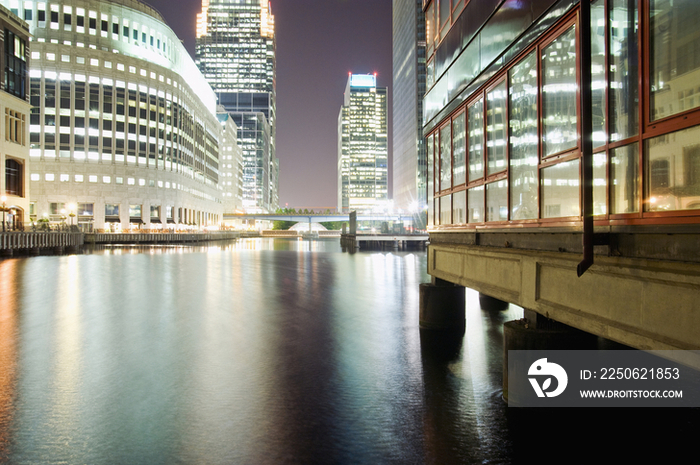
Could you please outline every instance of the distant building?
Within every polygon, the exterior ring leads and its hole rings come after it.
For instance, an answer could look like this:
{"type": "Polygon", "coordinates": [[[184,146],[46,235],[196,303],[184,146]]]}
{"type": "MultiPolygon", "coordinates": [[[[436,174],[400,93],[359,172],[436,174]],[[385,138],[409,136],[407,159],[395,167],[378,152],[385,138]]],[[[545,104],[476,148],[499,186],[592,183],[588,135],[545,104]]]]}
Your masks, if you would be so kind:
{"type": "Polygon", "coordinates": [[[403,0],[393,0],[393,152],[393,195],[394,207],[408,211],[421,212],[417,219],[421,227],[425,228],[425,210],[427,206],[427,157],[424,138],[422,134],[423,120],[423,98],[426,88],[426,71],[425,16],[422,9],[424,0],[407,1],[403,0]]]}
{"type": "Polygon", "coordinates": [[[30,144],[32,218],[76,222],[84,228],[119,230],[131,227],[155,228],[218,225],[223,212],[219,187],[219,163],[218,146],[222,127],[216,117],[216,97],[178,38],[155,10],[142,3],[129,0],[66,0],[59,3],[2,1],[28,23],[33,36],[29,94],[32,107],[29,124],[30,144]]]}
{"type": "Polygon", "coordinates": [[[376,75],[349,74],[343,102],[339,115],[338,124],[338,212],[359,211],[368,211],[385,208],[388,200],[388,178],[387,163],[388,155],[387,132],[387,89],[383,87],[376,87],[376,75]]]}
{"type": "Polygon", "coordinates": [[[28,124],[30,107],[28,90],[29,32],[28,25],[4,7],[0,7],[0,29],[5,33],[0,37],[1,49],[6,52],[0,55],[0,69],[4,70],[3,78],[0,82],[0,114],[4,114],[4,124],[0,124],[0,164],[2,171],[0,178],[0,190],[2,197],[2,205],[5,209],[5,230],[20,228],[27,219],[30,208],[29,193],[29,149],[28,124]]]}
{"type": "Polygon", "coordinates": [[[220,185],[223,197],[223,210],[227,213],[243,213],[243,193],[242,188],[243,162],[242,151],[237,142],[238,128],[229,114],[224,111],[220,111],[217,116],[222,126],[223,132],[220,145],[219,168],[220,185]]]}
{"type": "Polygon", "coordinates": [[[216,93],[219,105],[223,106],[238,127],[238,143],[242,149],[243,161],[243,205],[247,212],[274,211],[279,205],[278,182],[279,167],[275,147],[276,134],[275,41],[274,20],[268,0],[251,0],[244,2],[233,2],[222,0],[202,0],[202,10],[197,19],[196,64],[216,93]]]}

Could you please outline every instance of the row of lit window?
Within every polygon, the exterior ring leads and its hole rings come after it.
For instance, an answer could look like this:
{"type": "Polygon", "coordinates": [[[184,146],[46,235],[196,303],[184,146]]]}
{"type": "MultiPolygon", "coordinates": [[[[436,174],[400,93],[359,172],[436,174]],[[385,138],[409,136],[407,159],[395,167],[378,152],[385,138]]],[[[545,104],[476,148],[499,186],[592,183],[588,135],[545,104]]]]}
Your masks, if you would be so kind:
{"type": "MultiPolygon", "coordinates": [[[[136,22],[131,22],[127,19],[123,19],[120,26],[119,18],[113,15],[110,22],[109,14],[100,14],[99,29],[101,37],[108,37],[111,23],[112,39],[120,40],[120,32],[124,41],[128,42],[131,38],[134,45],[150,46],[163,53],[167,52],[167,39],[153,29],[145,25],[140,25],[136,22]]],[[[64,31],[73,32],[73,7],[64,4],[62,14],[59,5],[51,4],[47,16],[46,3],[42,2],[37,3],[36,15],[34,9],[34,2],[25,0],[23,16],[26,21],[31,22],[36,21],[37,27],[42,28],[46,27],[47,17],[50,30],[59,30],[62,22],[64,31]]],[[[84,8],[76,8],[75,15],[75,33],[86,33],[86,17],[84,8]]],[[[90,35],[96,35],[98,30],[98,14],[94,11],[89,11],[87,17],[87,30],[90,35]]],[[[10,8],[14,14],[19,15],[19,5],[10,8]]]]}

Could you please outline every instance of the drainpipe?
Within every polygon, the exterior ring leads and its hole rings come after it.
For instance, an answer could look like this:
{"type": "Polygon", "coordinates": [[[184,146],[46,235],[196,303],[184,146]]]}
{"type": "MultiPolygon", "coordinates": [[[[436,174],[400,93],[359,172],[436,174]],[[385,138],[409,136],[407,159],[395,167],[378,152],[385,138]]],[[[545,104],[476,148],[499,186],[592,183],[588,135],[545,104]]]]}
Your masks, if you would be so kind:
{"type": "Polygon", "coordinates": [[[580,0],[580,29],[579,34],[581,46],[581,84],[580,99],[581,103],[582,167],[582,180],[583,260],[577,265],[577,274],[580,278],[590,267],[594,260],[593,249],[594,245],[593,211],[593,171],[592,116],[591,31],[591,23],[590,0],[580,0]]]}

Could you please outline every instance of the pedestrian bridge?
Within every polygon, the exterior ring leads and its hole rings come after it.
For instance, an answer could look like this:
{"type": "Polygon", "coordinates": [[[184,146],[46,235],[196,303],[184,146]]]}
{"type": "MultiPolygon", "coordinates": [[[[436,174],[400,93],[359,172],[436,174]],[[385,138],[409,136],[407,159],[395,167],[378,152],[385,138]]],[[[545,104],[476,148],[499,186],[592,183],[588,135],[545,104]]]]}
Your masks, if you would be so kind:
{"type": "MultiPolygon", "coordinates": [[[[349,214],[287,214],[283,213],[261,214],[251,214],[225,213],[223,216],[224,221],[251,219],[273,221],[290,221],[315,223],[326,222],[349,221],[349,214]]],[[[357,214],[357,221],[379,221],[383,222],[394,221],[413,221],[413,216],[409,214],[396,214],[392,215],[376,214],[357,214]]]]}

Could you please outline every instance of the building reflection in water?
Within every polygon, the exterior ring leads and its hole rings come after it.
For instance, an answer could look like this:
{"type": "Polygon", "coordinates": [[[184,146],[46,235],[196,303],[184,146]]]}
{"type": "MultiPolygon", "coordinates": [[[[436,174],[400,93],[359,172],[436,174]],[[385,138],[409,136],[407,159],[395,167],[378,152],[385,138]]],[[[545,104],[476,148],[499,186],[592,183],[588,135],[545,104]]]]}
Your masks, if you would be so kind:
{"type": "Polygon", "coordinates": [[[11,440],[10,434],[15,412],[17,365],[18,323],[17,301],[17,291],[20,287],[17,281],[17,268],[20,261],[16,260],[5,260],[0,262],[0,462],[4,463],[8,459],[9,447],[11,440]]]}
{"type": "MultiPolygon", "coordinates": [[[[502,399],[503,322],[523,316],[520,308],[494,313],[480,310],[476,292],[467,292],[467,335],[451,340],[418,331],[419,283],[428,281],[425,253],[398,252],[341,254],[338,241],[247,239],[199,247],[146,247],[95,250],[85,255],[0,260],[0,462],[17,463],[476,463],[519,463],[532,458],[532,444],[555,437],[560,450],[571,446],[576,438],[588,437],[591,424],[612,438],[617,426],[666,429],[672,434],[697,431],[697,415],[669,417],[654,426],[625,419],[614,409],[587,412],[510,412],[502,399]]],[[[571,463],[570,453],[558,463],[571,463]]]]}

